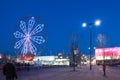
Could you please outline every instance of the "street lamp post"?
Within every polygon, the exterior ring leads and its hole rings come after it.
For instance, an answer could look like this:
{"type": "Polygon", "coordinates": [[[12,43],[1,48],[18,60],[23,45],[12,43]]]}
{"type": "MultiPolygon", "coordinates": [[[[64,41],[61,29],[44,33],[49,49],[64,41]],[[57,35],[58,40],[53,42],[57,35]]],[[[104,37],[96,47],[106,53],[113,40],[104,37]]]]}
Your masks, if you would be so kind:
{"type": "Polygon", "coordinates": [[[92,56],[92,24],[89,24],[90,34],[90,70],[92,69],[91,60],[91,56],[92,58],[91,54],[92,56]]]}
{"type": "MultiPolygon", "coordinates": [[[[90,70],[92,70],[91,60],[92,56],[92,27],[93,25],[98,26],[100,25],[101,21],[100,20],[96,20],[95,23],[90,23],[88,24],[90,35],[90,50],[89,48],[90,54],[90,70]]],[[[87,25],[87,23],[83,23],[82,26],[82,27],[86,27],[87,25]]]]}

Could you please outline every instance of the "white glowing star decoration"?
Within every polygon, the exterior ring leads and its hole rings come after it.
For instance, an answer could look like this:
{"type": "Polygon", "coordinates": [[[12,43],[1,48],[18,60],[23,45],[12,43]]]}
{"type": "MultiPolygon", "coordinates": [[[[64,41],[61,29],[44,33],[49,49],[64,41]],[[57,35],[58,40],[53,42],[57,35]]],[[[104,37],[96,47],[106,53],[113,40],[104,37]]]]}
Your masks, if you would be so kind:
{"type": "Polygon", "coordinates": [[[19,41],[15,42],[14,48],[18,50],[18,49],[22,48],[21,49],[20,53],[23,55],[25,55],[29,53],[32,54],[36,55],[37,53],[37,48],[34,44],[34,43],[38,45],[40,45],[44,43],[45,41],[44,37],[40,35],[36,35],[39,33],[43,30],[44,26],[44,24],[39,24],[35,25],[36,21],[35,23],[35,18],[33,17],[31,17],[28,22],[22,21],[20,21],[20,26],[19,24],[20,31],[17,31],[13,33],[15,38],[19,39],[17,40],[19,41]]]}

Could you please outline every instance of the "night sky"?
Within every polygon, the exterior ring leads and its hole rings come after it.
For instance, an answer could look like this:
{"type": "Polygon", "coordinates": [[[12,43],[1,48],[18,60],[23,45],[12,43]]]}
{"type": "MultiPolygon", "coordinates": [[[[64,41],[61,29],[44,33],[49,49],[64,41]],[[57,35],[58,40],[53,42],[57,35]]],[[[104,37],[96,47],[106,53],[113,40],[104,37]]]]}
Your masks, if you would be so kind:
{"type": "Polygon", "coordinates": [[[0,0],[0,53],[9,53],[7,54],[15,55],[12,42],[13,34],[14,31],[17,26],[16,25],[20,20],[26,16],[39,16],[47,28],[48,34],[47,42],[45,46],[44,51],[40,54],[43,55],[49,55],[53,54],[55,55],[59,52],[64,52],[64,54],[68,54],[70,50],[70,45],[72,38],[73,34],[77,36],[79,41],[79,50],[87,54],[89,54],[89,49],[88,51],[89,43],[89,29],[88,27],[84,28],[82,27],[82,23],[85,22],[89,23],[93,22],[97,19],[101,19],[101,23],[100,27],[92,26],[92,38],[93,46],[98,46],[98,44],[96,40],[98,34],[104,34],[107,38],[105,47],[109,47],[120,46],[120,1],[118,0],[0,0]]]}

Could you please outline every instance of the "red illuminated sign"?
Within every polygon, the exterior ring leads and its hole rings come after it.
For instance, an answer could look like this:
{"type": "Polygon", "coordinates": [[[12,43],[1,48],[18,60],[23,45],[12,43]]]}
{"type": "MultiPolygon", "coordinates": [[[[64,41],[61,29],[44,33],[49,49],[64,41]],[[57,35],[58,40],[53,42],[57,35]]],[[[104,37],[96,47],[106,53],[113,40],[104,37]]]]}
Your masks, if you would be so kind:
{"type": "Polygon", "coordinates": [[[21,57],[21,60],[32,61],[33,61],[34,55],[25,55],[21,57]]]}
{"type": "Polygon", "coordinates": [[[120,56],[120,47],[116,47],[112,48],[96,48],[95,51],[95,56],[120,56]]]}

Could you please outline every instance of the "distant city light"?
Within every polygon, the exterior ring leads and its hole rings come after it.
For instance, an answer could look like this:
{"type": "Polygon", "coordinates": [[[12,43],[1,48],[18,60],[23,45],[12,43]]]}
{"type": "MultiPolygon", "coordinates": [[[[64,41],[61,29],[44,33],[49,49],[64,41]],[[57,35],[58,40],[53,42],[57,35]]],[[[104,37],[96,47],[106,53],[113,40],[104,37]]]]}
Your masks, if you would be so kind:
{"type": "Polygon", "coordinates": [[[88,49],[90,50],[90,46],[88,49]]]}
{"type": "Polygon", "coordinates": [[[1,60],[2,56],[0,53],[0,58],[1,60]]]}
{"type": "Polygon", "coordinates": [[[96,47],[93,48],[96,49],[96,47]]]}

